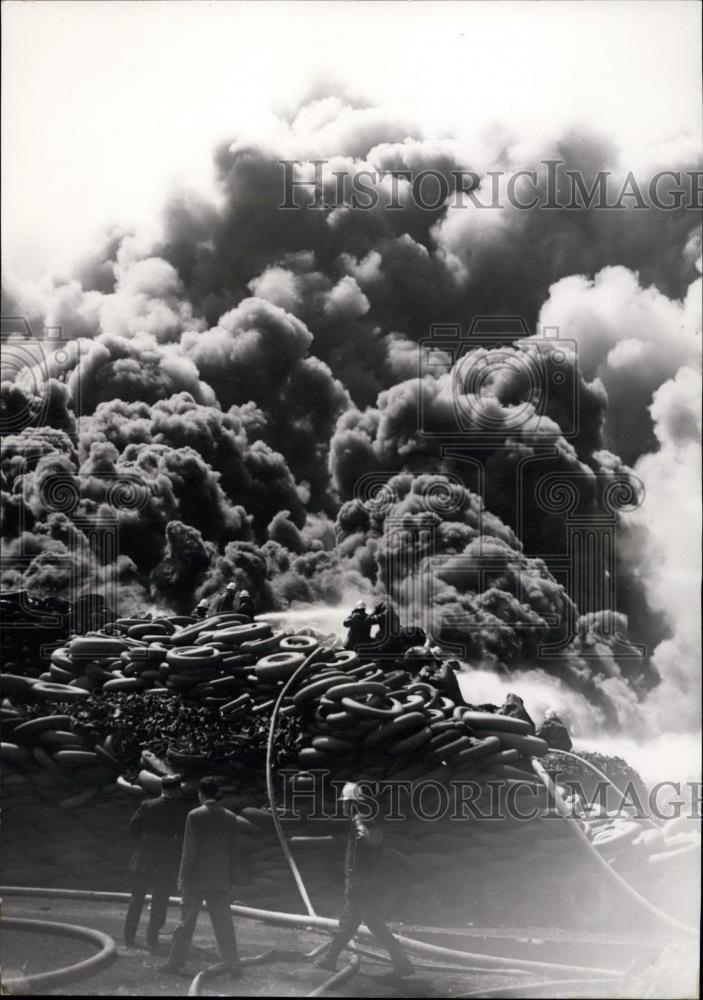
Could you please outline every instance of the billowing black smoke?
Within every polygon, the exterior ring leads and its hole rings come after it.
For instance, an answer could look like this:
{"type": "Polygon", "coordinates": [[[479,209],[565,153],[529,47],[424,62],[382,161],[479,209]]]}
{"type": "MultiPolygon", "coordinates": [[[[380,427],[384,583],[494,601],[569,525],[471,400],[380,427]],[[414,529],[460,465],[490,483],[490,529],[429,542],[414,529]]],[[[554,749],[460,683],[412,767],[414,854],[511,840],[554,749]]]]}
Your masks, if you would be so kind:
{"type": "MultiPolygon", "coordinates": [[[[474,167],[455,142],[426,140],[411,123],[388,122],[382,113],[327,101],[300,111],[285,149],[228,142],[216,154],[222,198],[217,206],[183,195],[165,207],[162,237],[148,245],[134,234],[112,233],[70,281],[8,282],[5,311],[26,317],[35,329],[61,327],[66,345],[15,371],[3,386],[3,584],[63,594],[115,584],[124,610],[151,603],[182,612],[232,579],[247,585],[262,609],[387,593],[404,613],[472,663],[503,671],[539,669],[558,675],[600,707],[604,721],[623,721],[669,668],[672,654],[647,655],[658,642],[678,642],[677,610],[640,576],[661,542],[651,517],[623,518],[612,498],[653,488],[697,429],[690,382],[698,371],[700,330],[695,220],[685,206],[669,211],[479,209],[457,193],[454,172],[474,167]],[[335,193],[334,172],[435,169],[448,181],[449,202],[427,211],[402,194],[403,208],[281,210],[284,158],[292,150],[309,178],[308,160],[325,158],[324,196],[335,193]],[[595,595],[608,592],[608,577],[616,570],[620,581],[612,603],[604,608],[562,573],[569,523],[607,516],[618,519],[621,541],[614,564],[593,567],[595,595]],[[534,338],[500,344],[477,333],[458,359],[439,349],[427,370],[421,344],[433,324],[458,323],[465,333],[475,316],[519,316],[534,338]],[[561,337],[556,354],[539,331],[557,326],[561,337]],[[529,373],[536,370],[550,390],[539,402],[529,373]],[[544,648],[561,648],[561,658],[543,657],[544,648]]],[[[616,149],[602,139],[568,136],[525,160],[516,147],[496,147],[493,170],[529,169],[550,158],[593,178],[600,169],[625,175],[616,149]]]]}

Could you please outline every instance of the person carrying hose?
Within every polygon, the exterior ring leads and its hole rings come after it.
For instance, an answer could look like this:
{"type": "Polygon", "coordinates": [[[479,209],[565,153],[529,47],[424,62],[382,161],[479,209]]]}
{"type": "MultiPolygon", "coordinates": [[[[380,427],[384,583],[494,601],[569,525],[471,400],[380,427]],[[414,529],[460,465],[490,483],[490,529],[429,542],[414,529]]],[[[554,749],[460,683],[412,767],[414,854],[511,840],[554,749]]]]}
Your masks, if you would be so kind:
{"type": "Polygon", "coordinates": [[[160,797],[142,802],[130,821],[130,832],[140,840],[131,858],[132,890],[124,927],[124,940],[127,947],[133,947],[147,892],[151,890],[152,896],[146,939],[151,950],[158,949],[159,933],[166,920],[169,898],[175,889],[186,813],[186,809],[180,787],[181,778],[177,775],[165,775],[162,780],[162,791],[160,797]]]}
{"type": "Polygon", "coordinates": [[[358,783],[348,782],[343,788],[341,798],[344,811],[349,818],[349,827],[345,859],[345,890],[343,910],[339,920],[339,928],[323,955],[314,963],[317,968],[335,972],[337,959],[344,948],[354,935],[363,921],[385,948],[393,962],[393,975],[399,977],[413,975],[414,969],[405,951],[389,929],[384,920],[376,896],[380,871],[379,858],[382,842],[382,833],[360,815],[360,808],[366,803],[358,783]]]}
{"type": "MultiPolygon", "coordinates": [[[[374,637],[374,654],[401,655],[404,650],[401,623],[397,612],[393,606],[385,601],[381,601],[374,609],[369,620],[371,625],[378,625],[378,630],[374,637]]],[[[423,633],[421,642],[424,642],[425,637],[423,633]]],[[[418,630],[418,641],[421,630],[418,630]]]]}
{"type": "Polygon", "coordinates": [[[367,612],[365,602],[361,600],[357,602],[351,613],[343,622],[345,628],[349,629],[345,645],[346,649],[356,650],[370,644],[371,636],[371,620],[367,612]]]}
{"type": "Polygon", "coordinates": [[[182,899],[182,914],[180,923],[174,932],[169,957],[161,972],[179,975],[182,971],[203,900],[206,904],[222,961],[231,976],[240,977],[241,967],[230,905],[230,901],[238,869],[236,815],[218,803],[219,791],[215,778],[201,778],[198,792],[200,805],[188,814],[178,879],[178,885],[182,899]]]}

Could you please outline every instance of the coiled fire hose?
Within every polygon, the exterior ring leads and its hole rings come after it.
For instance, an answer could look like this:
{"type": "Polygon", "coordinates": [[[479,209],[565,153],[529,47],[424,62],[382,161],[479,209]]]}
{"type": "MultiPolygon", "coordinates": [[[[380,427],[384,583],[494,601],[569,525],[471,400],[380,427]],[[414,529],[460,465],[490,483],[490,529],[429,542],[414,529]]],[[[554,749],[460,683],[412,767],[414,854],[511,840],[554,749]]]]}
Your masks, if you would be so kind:
{"type": "Polygon", "coordinates": [[[98,946],[98,952],[82,960],[65,967],[42,973],[15,977],[3,976],[2,992],[8,994],[25,994],[34,995],[52,990],[91,976],[112,964],[117,958],[115,942],[112,937],[97,930],[81,926],[38,919],[2,917],[2,926],[5,930],[26,931],[48,935],[72,938],[98,946]]]}
{"type": "Polygon", "coordinates": [[[569,808],[552,779],[540,762],[534,757],[530,759],[532,767],[552,797],[558,811],[570,824],[569,828],[587,849],[589,853],[597,862],[600,868],[607,876],[611,883],[626,893],[628,897],[645,909],[651,915],[670,928],[694,938],[698,937],[698,931],[661,910],[633,888],[624,878],[615,871],[593,846],[587,835],[583,830],[569,808]]]}

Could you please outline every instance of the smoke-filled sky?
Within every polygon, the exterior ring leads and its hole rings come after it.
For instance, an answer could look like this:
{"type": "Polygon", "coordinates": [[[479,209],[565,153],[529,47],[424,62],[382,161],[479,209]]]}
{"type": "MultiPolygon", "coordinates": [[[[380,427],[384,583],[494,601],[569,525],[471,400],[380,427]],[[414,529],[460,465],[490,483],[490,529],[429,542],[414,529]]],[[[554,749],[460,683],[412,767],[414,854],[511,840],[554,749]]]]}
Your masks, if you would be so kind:
{"type": "Polygon", "coordinates": [[[521,141],[585,126],[616,135],[632,166],[651,156],[653,145],[668,145],[699,129],[699,3],[662,2],[446,3],[304,3],[96,2],[89,0],[3,4],[3,247],[10,260],[30,270],[81,252],[100,223],[152,224],[165,191],[180,184],[212,191],[212,146],[225,136],[252,131],[259,135],[281,133],[275,116],[312,94],[335,91],[412,116],[428,134],[465,138],[480,157],[485,127],[497,126],[521,141]]]}
{"type": "Polygon", "coordinates": [[[232,578],[248,586],[263,609],[391,597],[406,621],[421,624],[480,670],[531,689],[538,712],[552,699],[582,733],[694,732],[699,726],[700,639],[697,612],[699,531],[701,216],[689,207],[567,210],[480,208],[456,190],[452,172],[473,170],[484,197],[497,170],[506,176],[556,158],[591,181],[603,169],[621,185],[630,170],[644,185],[657,170],[701,170],[699,5],[691,3],[8,4],[4,5],[4,315],[27,317],[34,329],[60,328],[68,342],[43,360],[15,349],[3,378],[3,583],[57,594],[118,584],[122,611],[149,605],[184,612],[232,578]],[[446,179],[452,196],[432,210],[421,209],[401,188],[402,207],[281,210],[282,158],[300,160],[300,178],[312,176],[311,160],[327,160],[322,182],[329,201],[337,172],[432,169],[446,179]],[[500,315],[521,316],[527,335],[499,347],[483,332],[460,361],[443,348],[421,372],[419,344],[432,326],[500,315]],[[575,521],[604,524],[614,526],[617,546],[606,564],[588,552],[565,567],[575,521]],[[458,406],[463,436],[459,454],[442,448],[457,427],[458,406]],[[120,530],[118,554],[102,538],[110,522],[120,530]],[[561,351],[545,343],[539,331],[559,328],[561,351]],[[538,400],[529,371],[549,387],[538,400]]]}

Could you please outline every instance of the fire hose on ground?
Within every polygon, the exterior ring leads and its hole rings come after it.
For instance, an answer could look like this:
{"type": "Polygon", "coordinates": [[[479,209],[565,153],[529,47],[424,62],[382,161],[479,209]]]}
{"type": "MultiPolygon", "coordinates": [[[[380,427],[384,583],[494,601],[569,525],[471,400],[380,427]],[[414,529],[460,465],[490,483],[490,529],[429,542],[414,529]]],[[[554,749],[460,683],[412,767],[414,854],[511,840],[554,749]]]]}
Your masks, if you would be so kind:
{"type": "MultiPolygon", "coordinates": [[[[284,697],[299,677],[324,651],[324,647],[309,655],[285,683],[272,710],[266,756],[266,782],[273,822],[280,845],[308,915],[264,910],[236,904],[231,907],[233,915],[278,926],[332,933],[337,929],[337,921],[317,915],[289,847],[276,808],[273,782],[272,752],[278,714],[284,697]]],[[[588,982],[612,982],[622,978],[625,970],[619,971],[557,963],[499,957],[447,948],[399,935],[398,942],[412,954],[457,963],[461,968],[479,971],[510,971],[517,974],[576,975],[588,977],[588,982]]],[[[553,799],[560,814],[569,821],[571,829],[615,886],[668,928],[692,937],[698,936],[696,930],[670,916],[648,901],[611,868],[593,847],[542,765],[533,756],[532,767],[553,799]]],[[[18,921],[39,931],[42,924],[54,927],[46,933],[69,933],[79,931],[93,941],[100,941],[102,950],[97,956],[62,970],[10,982],[29,983],[36,992],[39,985],[45,987],[44,978],[70,975],[81,978],[93,974],[116,957],[114,940],[96,931],[40,921],[18,921]]],[[[91,892],[84,890],[58,890],[17,887],[7,887],[0,890],[7,895],[117,902],[126,902],[130,898],[128,893],[91,892]]],[[[350,963],[309,995],[318,995],[354,974],[359,968],[359,956],[354,954],[350,963]]],[[[204,969],[191,984],[197,996],[208,971],[204,969]]],[[[549,980],[550,986],[576,986],[576,980],[549,980]]],[[[362,927],[357,935],[365,939],[374,937],[366,927],[362,927]]],[[[524,988],[533,991],[538,987],[533,982],[524,988]]],[[[264,956],[256,956],[249,964],[264,960],[264,956]]],[[[2,921],[8,927],[12,926],[12,920],[2,921]]],[[[180,899],[174,897],[169,902],[180,903],[180,899]]],[[[492,993],[497,996],[503,995],[500,990],[492,993]]]]}
{"type": "Polygon", "coordinates": [[[2,926],[5,930],[36,933],[77,939],[99,947],[98,952],[76,963],[48,972],[16,977],[3,977],[2,993],[35,995],[42,991],[46,992],[92,976],[111,965],[117,958],[116,946],[112,937],[97,930],[81,926],[38,919],[2,917],[2,926]]]}

